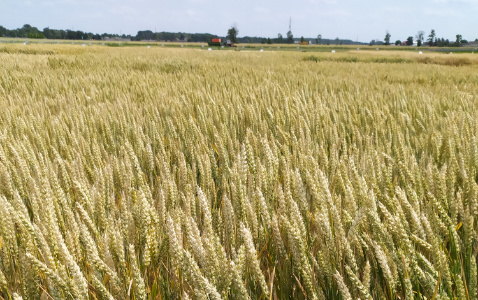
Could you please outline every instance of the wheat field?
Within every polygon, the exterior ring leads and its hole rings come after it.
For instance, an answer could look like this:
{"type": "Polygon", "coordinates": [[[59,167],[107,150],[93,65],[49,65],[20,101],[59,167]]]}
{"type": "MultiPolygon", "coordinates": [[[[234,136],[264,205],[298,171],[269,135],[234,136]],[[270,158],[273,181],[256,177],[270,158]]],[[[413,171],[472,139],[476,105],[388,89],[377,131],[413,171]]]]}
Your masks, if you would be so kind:
{"type": "Polygon", "coordinates": [[[205,51],[196,49],[59,45],[0,45],[0,299],[477,299],[478,205],[478,58],[471,54],[454,55],[355,51],[334,54],[269,51],[205,51]]]}

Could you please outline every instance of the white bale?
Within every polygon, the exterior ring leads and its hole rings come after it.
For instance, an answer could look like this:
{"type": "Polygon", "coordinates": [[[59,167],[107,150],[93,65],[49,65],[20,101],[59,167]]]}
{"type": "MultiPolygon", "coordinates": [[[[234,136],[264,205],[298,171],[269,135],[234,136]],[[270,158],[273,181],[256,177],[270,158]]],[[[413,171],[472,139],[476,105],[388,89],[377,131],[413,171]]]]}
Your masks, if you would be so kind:
{"type": "Polygon", "coordinates": [[[335,50],[330,51],[333,53],[335,53],[335,50]]]}
{"type": "Polygon", "coordinates": [[[212,49],[210,48],[208,48],[208,51],[212,51],[212,49]]]}

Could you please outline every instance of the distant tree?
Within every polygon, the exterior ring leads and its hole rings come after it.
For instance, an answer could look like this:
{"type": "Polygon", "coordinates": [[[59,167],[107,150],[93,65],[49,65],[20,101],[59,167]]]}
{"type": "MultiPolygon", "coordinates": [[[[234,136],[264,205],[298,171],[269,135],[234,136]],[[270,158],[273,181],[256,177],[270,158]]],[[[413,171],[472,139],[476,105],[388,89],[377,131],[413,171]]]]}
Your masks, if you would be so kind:
{"type": "Polygon", "coordinates": [[[300,42],[303,43],[301,42],[305,42],[305,40],[303,36],[301,36],[300,42]]]}
{"type": "Polygon", "coordinates": [[[44,37],[48,39],[52,38],[53,32],[47,27],[43,29],[43,35],[46,36],[44,37]]]}
{"type": "Polygon", "coordinates": [[[387,31],[386,35],[384,39],[384,45],[388,46],[389,44],[390,46],[390,40],[391,36],[389,32],[387,31]]]}
{"type": "Polygon", "coordinates": [[[401,45],[401,40],[396,40],[395,43],[395,45],[398,45],[396,46],[401,45]]]}
{"type": "Polygon", "coordinates": [[[78,39],[83,39],[81,40],[85,39],[86,34],[84,32],[80,31],[76,31],[77,40],[78,39]]]}
{"type": "Polygon", "coordinates": [[[6,35],[7,33],[7,29],[5,27],[1,26],[0,27],[0,37],[2,37],[6,35]]]}
{"type": "Polygon", "coordinates": [[[417,45],[418,47],[422,46],[424,40],[424,36],[425,32],[423,31],[418,31],[417,35],[415,37],[417,41],[417,45]]]}
{"type": "Polygon", "coordinates": [[[293,37],[293,35],[291,31],[288,31],[287,34],[287,41],[288,43],[292,43],[294,42],[293,37]]]}
{"type": "Polygon", "coordinates": [[[434,42],[433,41],[432,45],[438,46],[440,47],[445,46],[445,39],[440,38],[436,38],[434,42]]]}
{"type": "Polygon", "coordinates": [[[435,39],[436,35],[435,31],[436,30],[432,29],[430,34],[429,34],[427,42],[428,44],[428,46],[433,46],[436,41],[435,39]]]}
{"type": "Polygon", "coordinates": [[[336,36],[335,43],[337,45],[339,45],[340,39],[337,37],[336,36]]]}
{"type": "Polygon", "coordinates": [[[407,39],[406,43],[408,46],[412,46],[413,44],[413,37],[411,36],[410,35],[407,39]]]}
{"type": "Polygon", "coordinates": [[[136,38],[138,41],[145,40],[152,40],[154,36],[153,32],[150,30],[146,30],[144,31],[138,31],[137,36],[136,34],[136,38]]]}
{"type": "Polygon", "coordinates": [[[267,44],[272,44],[272,41],[269,37],[267,40],[267,44]]]}
{"type": "Polygon", "coordinates": [[[26,34],[31,33],[29,32],[33,31],[33,29],[31,25],[27,24],[26,24],[19,30],[21,30],[26,34]]]}
{"type": "Polygon", "coordinates": [[[448,39],[445,40],[444,38],[436,38],[434,44],[434,46],[442,47],[449,46],[456,46],[456,45],[454,42],[452,45],[448,39]]]}
{"type": "Polygon", "coordinates": [[[376,44],[376,41],[375,40],[371,40],[369,43],[369,46],[372,46],[376,44]]]}
{"type": "Polygon", "coordinates": [[[267,42],[268,41],[264,38],[262,38],[261,41],[262,44],[266,44],[267,42]]]}
{"type": "Polygon", "coordinates": [[[172,41],[176,39],[176,34],[171,32],[161,32],[161,34],[160,39],[166,41],[172,41]]]}
{"type": "Polygon", "coordinates": [[[67,30],[66,33],[66,39],[68,39],[72,40],[77,39],[76,32],[71,30],[67,30]]]}
{"type": "Polygon", "coordinates": [[[206,42],[210,41],[213,37],[213,35],[209,34],[191,34],[189,38],[188,37],[188,41],[197,42],[206,42]]]}
{"type": "Polygon", "coordinates": [[[320,34],[319,34],[316,39],[317,44],[321,44],[320,43],[322,39],[322,35],[320,34]]]}
{"type": "Polygon", "coordinates": [[[234,25],[228,30],[227,35],[227,39],[228,39],[233,43],[237,43],[237,36],[239,32],[237,25],[234,25]]]}
{"type": "Polygon", "coordinates": [[[277,41],[278,39],[278,43],[283,43],[283,38],[282,34],[281,35],[279,32],[278,37],[277,41]]]}
{"type": "Polygon", "coordinates": [[[20,37],[40,38],[44,38],[44,37],[41,31],[37,30],[39,29],[28,24],[24,24],[22,28],[18,29],[17,36],[20,37]]]}
{"type": "Polygon", "coordinates": [[[7,32],[7,36],[10,37],[21,37],[18,29],[13,29],[15,30],[8,30],[7,32]]]}
{"type": "Polygon", "coordinates": [[[458,47],[460,47],[462,42],[462,35],[458,34],[456,36],[455,46],[458,47]]]}
{"type": "Polygon", "coordinates": [[[35,39],[43,39],[46,37],[42,34],[44,33],[38,32],[30,32],[27,34],[28,38],[35,39]]]}

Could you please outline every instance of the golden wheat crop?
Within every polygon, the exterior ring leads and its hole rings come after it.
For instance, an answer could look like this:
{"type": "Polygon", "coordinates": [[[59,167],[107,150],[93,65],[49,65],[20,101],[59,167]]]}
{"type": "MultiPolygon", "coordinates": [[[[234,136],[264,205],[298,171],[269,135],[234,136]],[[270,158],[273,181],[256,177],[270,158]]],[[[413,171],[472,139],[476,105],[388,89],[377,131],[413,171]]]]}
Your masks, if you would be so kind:
{"type": "Polygon", "coordinates": [[[62,45],[0,45],[0,282],[0,299],[399,299],[477,299],[478,206],[478,65],[474,55],[390,54],[366,52],[308,54],[299,52],[211,51],[188,49],[62,45]]]}

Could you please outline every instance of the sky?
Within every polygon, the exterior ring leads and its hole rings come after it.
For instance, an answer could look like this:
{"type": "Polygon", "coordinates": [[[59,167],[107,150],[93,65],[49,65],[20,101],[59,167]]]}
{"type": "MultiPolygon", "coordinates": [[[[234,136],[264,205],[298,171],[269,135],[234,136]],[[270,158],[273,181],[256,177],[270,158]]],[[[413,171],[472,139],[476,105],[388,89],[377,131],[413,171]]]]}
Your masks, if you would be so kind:
{"type": "Polygon", "coordinates": [[[239,36],[254,36],[276,38],[279,32],[285,37],[289,27],[289,19],[292,18],[292,32],[295,37],[316,37],[319,33],[324,38],[337,38],[365,42],[373,40],[383,40],[387,31],[391,34],[391,41],[406,40],[408,36],[415,36],[419,30],[424,31],[426,37],[434,28],[438,37],[454,40],[457,34],[461,34],[463,39],[474,40],[478,37],[478,0],[402,0],[398,1],[376,0],[243,0],[236,1],[220,0],[178,0],[172,1],[156,0],[0,0],[0,25],[10,29],[19,28],[26,24],[40,28],[80,30],[95,33],[114,33],[135,35],[140,30],[198,33],[210,33],[225,36],[232,25],[236,25],[239,31],[239,36]]]}

